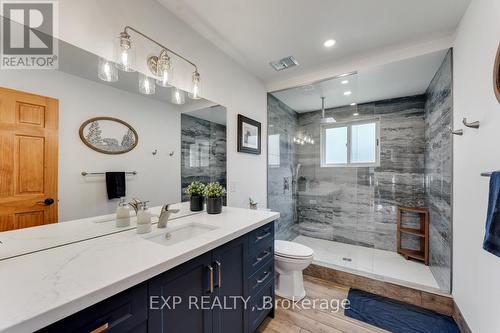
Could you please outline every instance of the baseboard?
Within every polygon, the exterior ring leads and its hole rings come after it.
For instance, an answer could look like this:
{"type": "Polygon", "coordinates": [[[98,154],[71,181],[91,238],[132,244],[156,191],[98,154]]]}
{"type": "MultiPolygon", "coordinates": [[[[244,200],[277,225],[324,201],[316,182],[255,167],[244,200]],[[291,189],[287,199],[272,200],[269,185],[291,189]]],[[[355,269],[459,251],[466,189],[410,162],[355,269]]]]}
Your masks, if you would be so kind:
{"type": "Polygon", "coordinates": [[[342,285],[358,289],[418,306],[450,316],[455,315],[455,305],[452,297],[448,296],[440,295],[412,288],[378,280],[322,266],[311,264],[304,272],[304,274],[342,285]]]}
{"type": "Polygon", "coordinates": [[[472,331],[468,325],[459,308],[457,304],[454,301],[454,308],[453,317],[455,321],[459,327],[461,332],[464,333],[472,333],[472,331]]]}

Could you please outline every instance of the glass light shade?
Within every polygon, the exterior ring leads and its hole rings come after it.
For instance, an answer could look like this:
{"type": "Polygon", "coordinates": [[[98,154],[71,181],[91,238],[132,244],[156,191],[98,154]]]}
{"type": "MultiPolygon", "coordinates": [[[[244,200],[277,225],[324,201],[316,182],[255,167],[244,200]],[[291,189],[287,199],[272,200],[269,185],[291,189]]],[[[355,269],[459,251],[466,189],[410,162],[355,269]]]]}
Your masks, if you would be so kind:
{"type": "Polygon", "coordinates": [[[166,87],[171,87],[170,81],[171,83],[172,79],[172,68],[164,68],[159,74],[158,79],[157,77],[156,82],[159,86],[166,87]]]}
{"type": "Polygon", "coordinates": [[[201,82],[200,75],[196,70],[193,74],[192,81],[192,91],[188,94],[189,98],[194,99],[200,99],[201,86],[201,82]]]}
{"type": "Polygon", "coordinates": [[[155,93],[155,86],[154,79],[145,75],[141,73],[139,75],[139,90],[142,94],[149,95],[150,95],[155,93]]]}
{"type": "Polygon", "coordinates": [[[180,105],[185,103],[185,92],[175,87],[174,86],[171,90],[171,101],[173,104],[177,104],[180,105]]]}
{"type": "Polygon", "coordinates": [[[115,52],[116,66],[120,69],[127,72],[133,72],[134,70],[133,68],[135,64],[135,48],[128,34],[124,32],[122,32],[119,37],[115,46],[115,52]]]}
{"type": "Polygon", "coordinates": [[[114,63],[108,60],[103,58],[99,58],[98,69],[98,78],[104,81],[109,82],[114,82],[118,81],[118,71],[114,63]]]}
{"type": "Polygon", "coordinates": [[[172,69],[170,57],[168,55],[166,50],[162,50],[158,58],[157,63],[157,78],[156,82],[159,86],[166,87],[171,87],[172,77],[173,72],[172,69]]]}

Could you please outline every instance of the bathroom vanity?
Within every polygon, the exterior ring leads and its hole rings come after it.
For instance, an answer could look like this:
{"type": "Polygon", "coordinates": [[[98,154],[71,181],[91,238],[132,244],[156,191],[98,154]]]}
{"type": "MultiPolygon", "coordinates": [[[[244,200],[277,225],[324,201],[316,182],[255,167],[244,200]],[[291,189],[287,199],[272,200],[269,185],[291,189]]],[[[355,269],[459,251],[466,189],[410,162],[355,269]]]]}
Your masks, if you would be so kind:
{"type": "Polygon", "coordinates": [[[254,332],[267,315],[273,314],[274,296],[274,220],[279,217],[277,213],[225,207],[221,215],[198,214],[183,217],[169,223],[167,229],[160,229],[154,226],[151,234],[139,235],[133,230],[125,231],[16,257],[0,261],[0,279],[4,287],[9,280],[9,288],[1,292],[0,307],[7,310],[0,318],[0,331],[19,332],[33,331],[50,332],[254,332]]]}

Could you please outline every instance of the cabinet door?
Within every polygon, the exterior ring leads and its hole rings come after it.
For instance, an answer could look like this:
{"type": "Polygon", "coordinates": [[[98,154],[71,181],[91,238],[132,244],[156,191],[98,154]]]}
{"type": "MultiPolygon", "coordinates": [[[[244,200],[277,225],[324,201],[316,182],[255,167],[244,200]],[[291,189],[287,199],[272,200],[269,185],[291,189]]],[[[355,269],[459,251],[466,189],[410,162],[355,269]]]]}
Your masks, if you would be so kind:
{"type": "Polygon", "coordinates": [[[211,280],[210,277],[211,273],[210,270],[212,261],[211,253],[207,253],[152,279],[149,284],[149,300],[150,304],[149,313],[148,331],[157,333],[162,332],[173,332],[208,333],[212,332],[212,314],[210,310],[204,310],[201,303],[203,299],[207,300],[212,298],[210,291],[211,280]],[[175,297],[182,302],[173,306],[173,297],[175,297]],[[168,301],[168,305],[164,305],[164,301],[168,301]]]}
{"type": "Polygon", "coordinates": [[[247,256],[248,246],[248,237],[244,236],[218,248],[213,251],[214,268],[216,272],[215,277],[215,281],[216,291],[215,296],[220,301],[214,304],[221,304],[222,307],[215,306],[214,311],[214,332],[219,333],[239,333],[246,332],[245,324],[246,318],[245,304],[241,298],[246,298],[245,292],[247,278],[245,260],[247,256]]]}

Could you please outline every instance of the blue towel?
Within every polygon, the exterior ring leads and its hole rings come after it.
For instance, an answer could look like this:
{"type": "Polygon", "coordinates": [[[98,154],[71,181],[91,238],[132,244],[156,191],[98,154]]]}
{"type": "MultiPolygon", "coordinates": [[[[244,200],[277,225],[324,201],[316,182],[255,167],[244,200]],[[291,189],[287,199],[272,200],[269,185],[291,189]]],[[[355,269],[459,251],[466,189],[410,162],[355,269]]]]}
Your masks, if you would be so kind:
{"type": "Polygon", "coordinates": [[[500,186],[500,172],[493,172],[490,179],[489,199],[484,242],[483,247],[486,251],[490,252],[495,255],[500,257],[500,186]]]}

